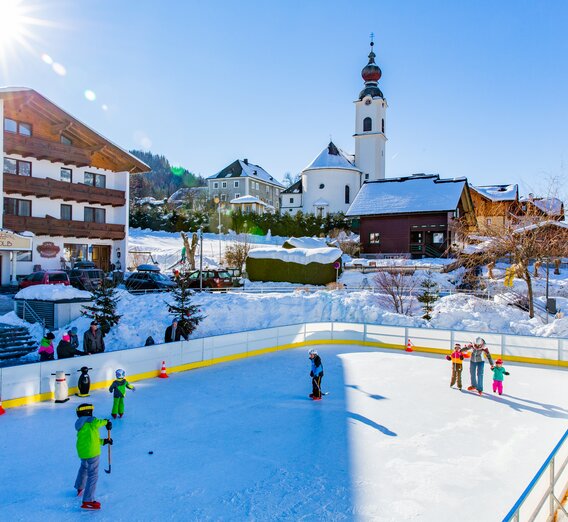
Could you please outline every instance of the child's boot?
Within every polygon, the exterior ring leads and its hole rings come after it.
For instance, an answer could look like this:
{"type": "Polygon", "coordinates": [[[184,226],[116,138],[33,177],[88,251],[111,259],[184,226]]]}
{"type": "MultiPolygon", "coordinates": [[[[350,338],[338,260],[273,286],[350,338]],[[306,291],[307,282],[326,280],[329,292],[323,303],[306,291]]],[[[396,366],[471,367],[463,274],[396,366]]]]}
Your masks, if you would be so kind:
{"type": "Polygon", "coordinates": [[[84,509],[93,510],[97,510],[101,508],[100,502],[96,501],[92,501],[90,502],[83,502],[81,508],[84,509]]]}
{"type": "Polygon", "coordinates": [[[117,414],[113,413],[111,415],[113,419],[116,419],[117,418],[117,414]]]}

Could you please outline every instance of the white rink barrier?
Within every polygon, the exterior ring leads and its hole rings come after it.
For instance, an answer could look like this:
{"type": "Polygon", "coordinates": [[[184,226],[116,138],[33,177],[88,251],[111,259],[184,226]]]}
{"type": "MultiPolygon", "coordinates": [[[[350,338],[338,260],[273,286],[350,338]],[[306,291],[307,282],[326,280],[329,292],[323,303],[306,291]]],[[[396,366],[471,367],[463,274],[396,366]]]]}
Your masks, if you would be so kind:
{"type": "Polygon", "coordinates": [[[70,394],[75,393],[79,367],[90,366],[91,389],[103,388],[111,383],[117,368],[125,368],[131,381],[156,377],[160,371],[162,360],[166,362],[168,372],[177,372],[275,351],[306,346],[331,344],[367,346],[386,349],[404,350],[409,338],[416,352],[447,354],[455,342],[468,343],[479,337],[484,338],[492,354],[509,361],[548,365],[568,368],[568,339],[534,337],[480,332],[472,332],[354,323],[321,322],[299,324],[202,338],[104,353],[89,356],[9,367],[0,369],[0,399],[5,407],[13,407],[53,398],[55,379],[53,375],[57,370],[69,373],[70,394]]]}

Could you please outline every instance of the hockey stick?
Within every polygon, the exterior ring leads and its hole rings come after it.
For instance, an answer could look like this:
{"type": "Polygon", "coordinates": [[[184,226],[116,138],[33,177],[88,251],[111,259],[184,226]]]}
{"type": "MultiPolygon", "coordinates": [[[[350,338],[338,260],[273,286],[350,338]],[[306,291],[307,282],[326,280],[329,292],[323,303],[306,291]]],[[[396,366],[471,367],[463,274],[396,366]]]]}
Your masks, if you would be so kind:
{"type": "Polygon", "coordinates": [[[329,392],[322,392],[321,388],[318,382],[317,377],[314,382],[316,383],[316,387],[317,386],[320,393],[320,396],[325,396],[329,394],[329,392]]]}
{"type": "MultiPolygon", "coordinates": [[[[107,444],[108,448],[108,471],[107,469],[103,470],[108,474],[112,473],[111,472],[111,444],[109,443],[107,444]]],[[[109,440],[110,438],[111,433],[110,430],[107,430],[108,435],[107,436],[109,440]]]]}

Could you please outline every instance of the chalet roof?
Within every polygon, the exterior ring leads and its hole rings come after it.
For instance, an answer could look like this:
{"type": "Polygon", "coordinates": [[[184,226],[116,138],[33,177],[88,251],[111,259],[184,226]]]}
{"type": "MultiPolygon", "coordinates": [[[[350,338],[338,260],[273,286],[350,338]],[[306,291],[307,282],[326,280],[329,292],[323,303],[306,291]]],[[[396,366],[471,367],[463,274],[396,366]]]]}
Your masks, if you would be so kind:
{"type": "Polygon", "coordinates": [[[362,216],[413,213],[454,211],[458,206],[463,193],[467,186],[467,178],[445,179],[440,179],[439,175],[432,175],[418,174],[412,176],[388,179],[364,183],[347,212],[346,216],[362,216]]]}
{"type": "Polygon", "coordinates": [[[486,198],[494,202],[501,201],[514,201],[518,200],[518,184],[500,185],[474,186],[470,184],[470,188],[486,198]]]}
{"type": "Polygon", "coordinates": [[[66,134],[73,138],[74,145],[83,149],[90,149],[91,166],[118,172],[126,171],[133,174],[148,172],[152,169],[135,156],[112,142],[85,124],[33,89],[25,87],[0,87],[0,99],[4,101],[5,107],[4,113],[6,117],[7,109],[13,105],[17,105],[35,113],[41,118],[50,123],[52,127],[64,129],[66,134]]]}
{"type": "Polygon", "coordinates": [[[522,227],[520,227],[514,230],[514,233],[520,233],[541,228],[548,226],[554,226],[565,229],[568,229],[568,224],[564,222],[553,220],[548,220],[541,222],[532,224],[522,227]]]}
{"type": "Polygon", "coordinates": [[[261,167],[251,163],[246,159],[244,160],[236,160],[216,174],[208,177],[207,179],[220,179],[233,178],[248,177],[252,179],[256,179],[283,189],[283,185],[261,167]]]}
{"type": "Polygon", "coordinates": [[[564,212],[564,208],[562,200],[554,197],[532,198],[534,197],[524,197],[520,199],[524,203],[531,203],[542,212],[545,214],[553,216],[561,216],[564,212]]]}
{"type": "Polygon", "coordinates": [[[353,170],[359,172],[360,171],[350,160],[347,154],[342,151],[331,141],[328,146],[305,168],[303,169],[304,171],[318,169],[338,169],[353,170]]]}
{"type": "Polygon", "coordinates": [[[282,192],[282,194],[302,194],[303,189],[302,188],[302,183],[301,178],[300,180],[293,184],[282,192]]]}

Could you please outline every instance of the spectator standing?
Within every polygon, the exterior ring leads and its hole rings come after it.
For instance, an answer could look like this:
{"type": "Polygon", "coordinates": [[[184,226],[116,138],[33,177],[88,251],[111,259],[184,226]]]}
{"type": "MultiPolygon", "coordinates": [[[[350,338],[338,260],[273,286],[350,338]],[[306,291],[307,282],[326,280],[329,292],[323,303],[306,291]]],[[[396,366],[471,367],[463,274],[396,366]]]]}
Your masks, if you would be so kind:
{"type": "Polygon", "coordinates": [[[175,342],[179,341],[182,337],[186,340],[188,340],[188,336],[179,324],[179,320],[176,318],[174,318],[171,325],[166,328],[165,335],[165,343],[175,342]]]}
{"type": "Polygon", "coordinates": [[[85,353],[92,354],[101,353],[105,351],[105,346],[103,337],[102,333],[98,327],[98,323],[96,321],[92,321],[89,329],[84,334],[83,346],[85,353]]]}

